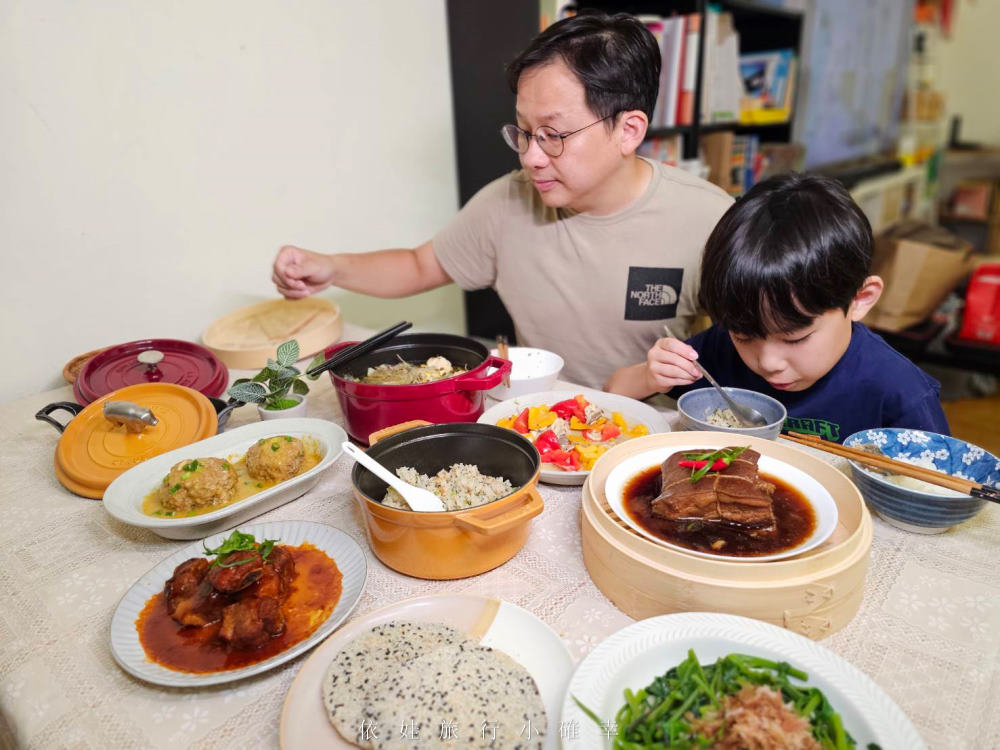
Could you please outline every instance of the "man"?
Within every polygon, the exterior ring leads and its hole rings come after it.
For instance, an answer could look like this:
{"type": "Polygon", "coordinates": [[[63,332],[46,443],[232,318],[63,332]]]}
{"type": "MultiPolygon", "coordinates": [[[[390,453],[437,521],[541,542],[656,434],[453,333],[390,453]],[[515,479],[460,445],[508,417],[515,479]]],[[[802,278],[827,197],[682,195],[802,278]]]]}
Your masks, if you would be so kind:
{"type": "Polygon", "coordinates": [[[696,313],[700,256],[705,240],[732,200],[720,189],[685,172],[640,157],[635,153],[645,137],[659,86],[660,52],[652,34],[633,16],[595,14],[561,20],[536,37],[508,67],[508,80],[516,96],[517,125],[505,125],[501,134],[520,157],[522,168],[483,187],[446,228],[418,248],[384,250],[370,253],[324,255],[290,246],[283,247],[274,262],[273,280],[285,297],[301,298],[332,285],[381,297],[404,297],[455,281],[465,290],[494,287],[514,320],[519,344],[553,350],[565,359],[564,379],[599,388],[618,366],[645,360],[646,349],[661,336],[664,322],[686,337],[696,313]]]}

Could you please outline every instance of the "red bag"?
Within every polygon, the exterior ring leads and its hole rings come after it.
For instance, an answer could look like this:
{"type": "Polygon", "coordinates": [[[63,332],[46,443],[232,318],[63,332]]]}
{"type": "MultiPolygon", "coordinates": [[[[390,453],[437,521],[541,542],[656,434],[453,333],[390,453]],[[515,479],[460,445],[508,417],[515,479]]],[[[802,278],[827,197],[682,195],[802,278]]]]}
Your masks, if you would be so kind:
{"type": "Polygon", "coordinates": [[[961,330],[958,338],[976,342],[1000,345],[1000,263],[986,263],[979,266],[973,273],[969,283],[961,330]]]}

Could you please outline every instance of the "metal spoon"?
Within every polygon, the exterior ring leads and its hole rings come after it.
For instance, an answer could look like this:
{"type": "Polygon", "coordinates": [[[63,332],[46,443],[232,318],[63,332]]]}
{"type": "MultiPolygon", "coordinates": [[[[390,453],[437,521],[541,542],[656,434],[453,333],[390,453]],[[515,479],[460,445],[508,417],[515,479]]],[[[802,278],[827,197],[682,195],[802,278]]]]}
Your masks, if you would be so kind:
{"type": "MultiPolygon", "coordinates": [[[[728,393],[697,360],[692,360],[703,375],[722,397],[738,420],[746,427],[762,427],[768,425],[769,421],[758,411],[751,407],[737,403],[728,393]]],[[[669,328],[664,324],[664,329],[668,336],[674,337],[669,328]]]]}
{"type": "Polygon", "coordinates": [[[746,427],[761,427],[769,424],[768,420],[758,411],[749,406],[740,404],[734,401],[724,388],[720,386],[717,382],[696,359],[694,363],[705,377],[723,398],[736,418],[746,427]]]}
{"type": "Polygon", "coordinates": [[[405,482],[368,455],[360,448],[349,442],[343,442],[342,447],[344,452],[399,492],[413,511],[438,512],[446,510],[440,498],[428,490],[416,487],[405,482]]]}

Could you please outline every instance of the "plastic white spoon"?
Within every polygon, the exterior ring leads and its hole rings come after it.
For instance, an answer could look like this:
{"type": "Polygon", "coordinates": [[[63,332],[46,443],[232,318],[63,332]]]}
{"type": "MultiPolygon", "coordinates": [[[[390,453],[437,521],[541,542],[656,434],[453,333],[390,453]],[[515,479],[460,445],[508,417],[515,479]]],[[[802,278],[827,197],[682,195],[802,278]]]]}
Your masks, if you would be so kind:
{"type": "Polygon", "coordinates": [[[399,492],[413,511],[434,512],[446,511],[441,499],[431,492],[407,483],[395,475],[351,442],[343,442],[342,447],[343,451],[355,460],[399,492]]]}

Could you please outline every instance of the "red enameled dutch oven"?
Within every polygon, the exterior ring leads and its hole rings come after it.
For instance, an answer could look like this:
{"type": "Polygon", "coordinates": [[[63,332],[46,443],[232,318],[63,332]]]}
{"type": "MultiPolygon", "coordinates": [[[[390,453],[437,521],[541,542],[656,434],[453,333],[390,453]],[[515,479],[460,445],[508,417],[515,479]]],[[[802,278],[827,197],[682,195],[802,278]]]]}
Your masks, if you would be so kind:
{"type": "MultiPolygon", "coordinates": [[[[422,333],[397,336],[380,348],[354,359],[330,374],[349,433],[358,443],[367,444],[370,435],[386,427],[414,420],[424,420],[432,423],[475,422],[483,412],[484,392],[498,385],[511,368],[510,361],[491,355],[486,347],[470,338],[447,334],[422,333]],[[422,363],[433,356],[444,356],[455,366],[465,368],[466,373],[429,383],[410,385],[374,385],[347,380],[342,376],[364,377],[369,367],[398,362],[402,359],[412,363],[422,363]]],[[[358,341],[342,342],[325,350],[326,359],[358,341]]]]}

